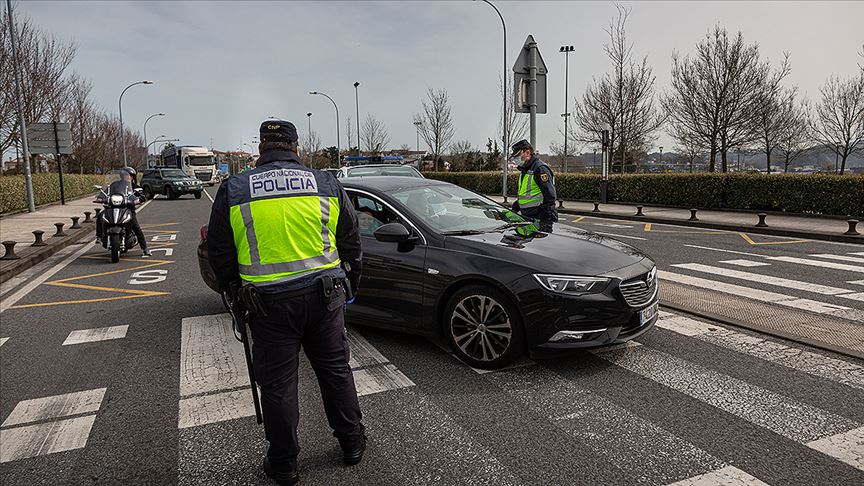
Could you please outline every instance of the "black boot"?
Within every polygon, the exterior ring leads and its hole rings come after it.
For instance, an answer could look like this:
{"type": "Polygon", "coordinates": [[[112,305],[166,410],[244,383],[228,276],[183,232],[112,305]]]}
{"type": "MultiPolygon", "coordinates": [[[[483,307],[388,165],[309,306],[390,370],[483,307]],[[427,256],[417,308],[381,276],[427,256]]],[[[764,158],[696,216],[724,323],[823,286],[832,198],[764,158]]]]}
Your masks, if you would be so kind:
{"type": "Polygon", "coordinates": [[[290,486],[298,484],[300,480],[298,471],[296,469],[284,471],[278,471],[273,468],[269,461],[269,458],[265,457],[263,467],[265,474],[282,486],[290,486]]]}

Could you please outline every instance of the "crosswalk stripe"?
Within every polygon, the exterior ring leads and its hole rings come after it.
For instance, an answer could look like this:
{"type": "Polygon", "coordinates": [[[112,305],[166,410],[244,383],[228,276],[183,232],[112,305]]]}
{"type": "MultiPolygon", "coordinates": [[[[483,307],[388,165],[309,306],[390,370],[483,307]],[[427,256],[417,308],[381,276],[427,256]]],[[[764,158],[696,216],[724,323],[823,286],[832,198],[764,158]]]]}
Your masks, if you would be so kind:
{"type": "Polygon", "coordinates": [[[769,266],[769,263],[759,262],[743,259],[739,259],[735,260],[728,260],[718,262],[728,264],[744,267],[750,267],[769,266]]]}
{"type": "Polygon", "coordinates": [[[95,414],[87,416],[2,430],[3,439],[0,443],[0,463],[8,462],[32,457],[77,449],[85,447],[96,416],[95,414]]]}
{"type": "Polygon", "coordinates": [[[836,359],[728,329],[714,324],[710,324],[683,316],[659,318],[656,326],[690,337],[799,371],[859,389],[864,390],[864,367],[845,361],[836,359]]]}
{"type": "Polygon", "coordinates": [[[848,254],[854,255],[857,255],[864,256],[864,252],[852,252],[848,254]]]}
{"type": "Polygon", "coordinates": [[[856,321],[864,321],[864,312],[847,307],[806,299],[797,298],[793,296],[730,284],[722,282],[665,271],[658,271],[658,275],[661,279],[732,295],[794,308],[856,321]]]}
{"type": "Polygon", "coordinates": [[[5,338],[0,338],[0,346],[1,346],[7,342],[10,338],[8,337],[3,337],[5,338]]]}
{"type": "Polygon", "coordinates": [[[351,352],[351,358],[349,364],[352,370],[358,396],[362,396],[400,388],[415,386],[416,385],[400,371],[359,333],[352,328],[348,331],[349,348],[351,352]]]}
{"type": "Polygon", "coordinates": [[[685,244],[684,246],[694,248],[727,253],[736,254],[755,257],[763,258],[764,255],[757,254],[732,250],[729,250],[696,245],[685,244]]]}
{"type": "Polygon", "coordinates": [[[858,292],[854,293],[848,294],[844,294],[837,296],[839,297],[852,300],[864,302],[864,292],[858,292]]]}
{"type": "Polygon", "coordinates": [[[531,367],[498,372],[487,375],[489,380],[535,413],[545,417],[553,424],[575,439],[580,444],[593,450],[619,468],[629,477],[637,477],[649,484],[661,484],[687,477],[697,472],[708,472],[724,466],[723,462],[703,450],[597,394],[582,388],[578,384],[541,368],[531,367]],[[664,454],[645,454],[650,450],[662,450],[664,454]]]}
{"type": "Polygon", "coordinates": [[[608,351],[602,349],[593,351],[595,355],[616,365],[734,415],[747,421],[801,443],[806,443],[851,430],[861,425],[848,419],[731,377],[646,346],[628,349],[608,351]]]}
{"type": "Polygon", "coordinates": [[[857,285],[864,285],[864,280],[859,280],[855,281],[849,281],[846,283],[857,285]]]}
{"type": "Polygon", "coordinates": [[[239,418],[253,416],[255,412],[250,389],[247,385],[245,388],[226,392],[195,396],[181,399],[179,403],[178,428],[182,429],[192,427],[239,418]]]}
{"type": "Polygon", "coordinates": [[[102,341],[125,338],[129,327],[128,325],[108,327],[72,331],[62,344],[63,346],[102,341]]]}
{"type": "Polygon", "coordinates": [[[786,256],[772,256],[770,257],[765,257],[771,260],[779,261],[823,268],[827,268],[847,271],[852,272],[864,273],[864,267],[852,265],[801,258],[786,256]]]}
{"type": "Polygon", "coordinates": [[[808,256],[814,257],[834,260],[851,262],[854,263],[864,263],[864,258],[853,257],[845,255],[827,254],[812,254],[808,256]]]}
{"type": "Polygon", "coordinates": [[[827,295],[835,295],[854,292],[851,290],[812,283],[746,272],[707,265],[692,263],[685,264],[673,264],[672,267],[680,268],[738,279],[791,289],[800,290],[827,295]]]}
{"type": "Polygon", "coordinates": [[[807,443],[807,446],[813,449],[824,453],[850,465],[860,470],[864,471],[864,426],[842,433],[807,443]]]}
{"type": "Polygon", "coordinates": [[[94,389],[21,401],[16,406],[0,427],[4,427],[64,417],[98,411],[107,389],[103,388],[94,389]]]}
{"type": "Polygon", "coordinates": [[[249,384],[242,344],[235,339],[229,314],[215,315],[191,317],[182,319],[181,328],[180,389],[181,397],[217,391],[240,388],[249,384]]]}
{"type": "Polygon", "coordinates": [[[760,480],[733,466],[725,466],[725,467],[703,474],[672,483],[666,486],[769,486],[760,480]]]}

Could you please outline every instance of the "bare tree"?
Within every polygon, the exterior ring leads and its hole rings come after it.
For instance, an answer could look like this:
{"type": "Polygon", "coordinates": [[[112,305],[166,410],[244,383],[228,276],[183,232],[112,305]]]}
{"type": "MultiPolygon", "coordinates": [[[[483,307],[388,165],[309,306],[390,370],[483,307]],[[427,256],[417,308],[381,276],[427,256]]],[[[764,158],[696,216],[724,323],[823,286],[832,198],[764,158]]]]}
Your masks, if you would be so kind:
{"type": "Polygon", "coordinates": [[[385,150],[390,141],[390,136],[383,122],[380,121],[370,114],[368,114],[364,122],[361,133],[361,141],[364,150],[370,153],[376,153],[385,150]]]}
{"type": "Polygon", "coordinates": [[[576,101],[574,109],[574,140],[592,144],[599,143],[601,130],[609,128],[613,157],[620,161],[622,173],[628,161],[632,162],[656,139],[655,134],[665,120],[666,115],[655,107],[655,76],[645,57],[638,61],[633,56],[633,44],[628,41],[626,34],[626,24],[630,10],[616,4],[618,15],[606,30],[610,41],[603,47],[612,64],[612,72],[594,79],[587,89],[581,101],[576,101]]]}
{"type": "MultiPolygon", "coordinates": [[[[530,118],[528,114],[516,112],[509,104],[510,108],[507,114],[507,136],[506,140],[509,140],[511,145],[518,141],[526,138],[529,128],[529,124],[530,118]]],[[[497,129],[498,139],[503,144],[504,142],[503,117],[499,117],[497,129]]],[[[514,100],[514,83],[508,83],[507,89],[508,93],[506,95],[508,100],[514,100]]],[[[499,94],[504,96],[504,89],[503,78],[499,78],[499,94]]]]}
{"type": "Polygon", "coordinates": [[[864,152],[864,73],[847,79],[842,79],[832,75],[820,89],[821,100],[815,107],[815,115],[811,120],[811,129],[816,140],[841,159],[840,174],[844,173],[847,158],[852,154],[864,152]]]}
{"type": "Polygon", "coordinates": [[[746,45],[740,31],[734,39],[730,39],[726,30],[718,25],[697,45],[694,57],[687,56],[682,59],[678,52],[673,53],[672,88],[662,102],[676,130],[689,132],[687,136],[700,138],[709,149],[709,171],[715,171],[717,154],[721,154],[721,167],[724,172],[728,169],[727,154],[731,148],[747,144],[757,139],[754,128],[758,113],[758,101],[769,94],[778,92],[780,82],[789,74],[788,54],[779,69],[773,71],[769,63],[760,61],[758,44],[746,45]]]}
{"type": "Polygon", "coordinates": [[[300,144],[303,154],[311,166],[313,166],[316,155],[318,155],[321,149],[321,139],[317,132],[313,130],[307,134],[307,136],[302,139],[300,144]]]}
{"type": "Polygon", "coordinates": [[[414,114],[414,123],[419,122],[419,132],[424,141],[429,147],[433,157],[435,171],[439,171],[438,162],[440,155],[446,151],[450,144],[455,132],[452,120],[448,94],[446,89],[435,90],[428,87],[426,100],[422,100],[423,113],[414,114]]]}
{"type": "Polygon", "coordinates": [[[346,134],[348,153],[350,154],[351,150],[350,149],[355,146],[351,144],[357,143],[353,133],[354,128],[354,124],[352,121],[352,116],[348,114],[346,124],[346,134]]]}
{"type": "Polygon", "coordinates": [[[785,128],[779,135],[778,151],[784,164],[784,169],[787,173],[791,163],[810,149],[810,143],[812,139],[812,135],[810,131],[808,115],[810,111],[808,100],[804,100],[800,105],[794,105],[789,108],[789,121],[785,128]]]}
{"type": "Polygon", "coordinates": [[[798,89],[792,88],[780,93],[763,89],[755,107],[754,131],[758,138],[760,149],[766,156],[767,173],[771,174],[771,155],[780,146],[783,135],[787,133],[795,121],[795,95],[798,89]]]}
{"type": "Polygon", "coordinates": [[[461,171],[478,170],[482,164],[482,155],[480,151],[476,149],[470,141],[464,140],[451,144],[449,152],[450,156],[448,159],[451,165],[452,171],[461,171]]]}

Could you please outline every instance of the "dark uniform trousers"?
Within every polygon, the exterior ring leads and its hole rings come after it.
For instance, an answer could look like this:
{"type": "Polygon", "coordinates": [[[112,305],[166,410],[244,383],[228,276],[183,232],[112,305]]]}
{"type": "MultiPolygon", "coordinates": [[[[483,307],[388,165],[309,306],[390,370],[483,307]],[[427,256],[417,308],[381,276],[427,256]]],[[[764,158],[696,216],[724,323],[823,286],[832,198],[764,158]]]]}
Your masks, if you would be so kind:
{"type": "Polygon", "coordinates": [[[343,449],[353,450],[364,441],[360,410],[353,377],[349,364],[349,351],[344,323],[345,292],[337,285],[330,302],[326,303],[321,290],[298,296],[286,298],[264,295],[268,316],[253,315],[251,319],[253,342],[253,366],[260,389],[266,439],[271,443],[267,455],[273,467],[280,470],[296,468],[299,449],[297,431],[299,416],[297,391],[298,383],[298,358],[302,346],[317,377],[329,424],[343,449]]]}

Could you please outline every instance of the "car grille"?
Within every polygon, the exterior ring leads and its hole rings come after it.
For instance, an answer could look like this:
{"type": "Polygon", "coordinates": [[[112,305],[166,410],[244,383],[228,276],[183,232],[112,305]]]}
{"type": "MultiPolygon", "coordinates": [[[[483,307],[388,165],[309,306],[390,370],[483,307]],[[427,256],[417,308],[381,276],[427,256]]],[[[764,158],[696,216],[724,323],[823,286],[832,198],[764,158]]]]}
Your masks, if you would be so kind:
{"type": "Polygon", "coordinates": [[[210,180],[211,178],[211,172],[207,171],[209,172],[196,172],[195,174],[198,179],[205,182],[210,180]]]}
{"type": "Polygon", "coordinates": [[[639,307],[651,302],[656,294],[657,288],[657,277],[653,278],[650,282],[646,282],[647,273],[635,279],[627,281],[618,286],[627,304],[633,307],[639,307]]]}

